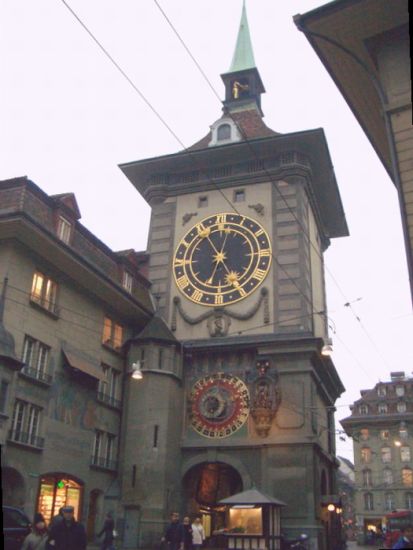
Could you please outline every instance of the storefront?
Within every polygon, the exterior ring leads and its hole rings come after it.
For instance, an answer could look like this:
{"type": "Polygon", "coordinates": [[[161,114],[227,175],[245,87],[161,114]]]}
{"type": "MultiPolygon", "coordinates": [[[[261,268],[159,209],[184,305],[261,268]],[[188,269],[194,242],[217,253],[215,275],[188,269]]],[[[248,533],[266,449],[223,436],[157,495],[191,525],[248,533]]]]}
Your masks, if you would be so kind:
{"type": "Polygon", "coordinates": [[[79,480],[67,475],[63,473],[46,474],[40,478],[39,489],[36,510],[42,514],[48,525],[54,516],[58,514],[61,507],[69,505],[74,507],[74,516],[76,520],[80,519],[81,508],[83,493],[83,483],[79,480]]]}

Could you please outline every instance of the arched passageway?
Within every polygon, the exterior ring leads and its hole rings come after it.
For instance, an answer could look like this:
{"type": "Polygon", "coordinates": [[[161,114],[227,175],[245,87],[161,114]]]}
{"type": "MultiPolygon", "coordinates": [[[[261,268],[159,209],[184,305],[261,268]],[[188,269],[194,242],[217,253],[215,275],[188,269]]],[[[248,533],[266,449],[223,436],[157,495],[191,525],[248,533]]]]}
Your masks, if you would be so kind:
{"type": "Polygon", "coordinates": [[[220,500],[239,492],[243,490],[242,480],[238,471],[233,467],[225,463],[219,462],[204,462],[192,467],[186,474],[183,481],[186,508],[185,513],[193,517],[197,515],[201,517],[207,536],[209,536],[225,526],[225,507],[218,504],[220,500]]]}
{"type": "Polygon", "coordinates": [[[5,467],[1,469],[2,483],[2,496],[4,505],[13,506],[21,508],[24,507],[25,501],[25,484],[23,476],[15,469],[10,467],[5,467]]]}

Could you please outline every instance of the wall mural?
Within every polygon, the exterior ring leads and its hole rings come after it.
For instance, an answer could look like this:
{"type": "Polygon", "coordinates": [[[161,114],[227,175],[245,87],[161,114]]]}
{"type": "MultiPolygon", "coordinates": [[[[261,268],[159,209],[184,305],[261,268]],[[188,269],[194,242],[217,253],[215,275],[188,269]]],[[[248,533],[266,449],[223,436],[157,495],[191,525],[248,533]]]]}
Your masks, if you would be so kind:
{"type": "Polygon", "coordinates": [[[78,427],[89,430],[95,428],[98,417],[97,404],[95,398],[92,397],[88,391],[78,385],[71,384],[69,379],[61,373],[56,373],[54,381],[50,391],[49,416],[53,419],[64,423],[74,427],[78,427]]]}

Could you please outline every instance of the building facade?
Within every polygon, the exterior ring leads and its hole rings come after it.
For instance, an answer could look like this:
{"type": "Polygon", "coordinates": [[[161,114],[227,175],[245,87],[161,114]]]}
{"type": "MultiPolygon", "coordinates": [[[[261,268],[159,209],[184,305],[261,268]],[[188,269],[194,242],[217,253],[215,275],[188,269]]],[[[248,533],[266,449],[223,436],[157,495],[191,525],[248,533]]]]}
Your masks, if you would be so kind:
{"type": "Polygon", "coordinates": [[[124,501],[139,525],[140,545],[148,546],[158,541],[161,527],[172,508],[187,514],[201,514],[209,535],[226,527],[225,509],[219,502],[226,497],[253,486],[286,503],[282,513],[282,530],[292,537],[308,531],[314,548],[331,548],[336,544],[334,520],[325,508],[330,495],[336,495],[334,402],[344,389],[331,360],[320,353],[327,339],[323,254],[332,238],[347,235],[347,227],[324,134],[320,129],[281,135],[264,125],[261,98],[265,90],[254,60],[244,6],[235,53],[229,71],[222,75],[225,88],[223,115],[212,124],[209,134],[184,152],[120,165],[121,169],[152,208],[148,248],[149,276],[164,324],[164,356],[169,352],[169,365],[175,365],[177,353],[182,358],[182,369],[159,368],[156,357],[149,361],[141,343],[156,340],[154,331],[133,340],[134,353],[143,359],[144,383],[137,388],[135,401],[130,402],[128,430],[138,435],[125,440],[125,467],[121,475],[124,501]]]}
{"type": "Polygon", "coordinates": [[[412,296],[413,298],[413,174],[411,64],[408,0],[336,0],[309,12],[295,17],[296,26],[304,33],[331,76],[359,122],[395,185],[398,194],[412,296]]]}
{"type": "Polygon", "coordinates": [[[2,290],[0,308],[0,429],[3,504],[23,507],[30,517],[38,510],[49,522],[63,504],[74,505],[76,517],[84,522],[90,539],[102,525],[105,511],[117,511],[120,490],[118,480],[123,397],[130,381],[125,342],[144,327],[153,314],[148,281],[140,272],[146,258],[130,250],[115,254],[79,223],[80,214],[73,193],[50,197],[26,177],[0,182],[0,278],[2,290]]]}
{"type": "Polygon", "coordinates": [[[396,509],[413,509],[413,478],[412,433],[413,407],[413,379],[406,377],[404,372],[393,372],[390,382],[379,382],[374,388],[361,391],[361,398],[355,402],[351,408],[352,414],[341,422],[347,434],[353,438],[355,473],[355,506],[358,525],[366,530],[383,526],[385,514],[396,509]]]}

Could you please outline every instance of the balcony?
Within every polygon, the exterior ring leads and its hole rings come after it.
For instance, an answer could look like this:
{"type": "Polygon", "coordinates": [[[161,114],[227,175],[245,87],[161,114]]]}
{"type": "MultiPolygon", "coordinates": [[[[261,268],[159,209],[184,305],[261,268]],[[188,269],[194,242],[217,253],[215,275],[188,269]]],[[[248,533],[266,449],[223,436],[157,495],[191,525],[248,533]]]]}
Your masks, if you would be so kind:
{"type": "Polygon", "coordinates": [[[16,430],[9,430],[8,438],[8,442],[13,443],[19,444],[30,448],[36,450],[42,450],[44,446],[44,438],[38,436],[33,434],[16,430]]]}
{"type": "Polygon", "coordinates": [[[122,404],[120,400],[113,397],[108,394],[101,392],[97,392],[97,400],[104,404],[117,409],[120,409],[122,404]]]}
{"type": "Polygon", "coordinates": [[[28,378],[43,385],[50,386],[52,383],[52,376],[35,368],[31,367],[25,364],[23,368],[19,374],[24,377],[28,378]]]}
{"type": "Polygon", "coordinates": [[[90,466],[95,468],[113,471],[117,471],[117,461],[109,459],[109,458],[102,456],[91,456],[90,466]]]}

